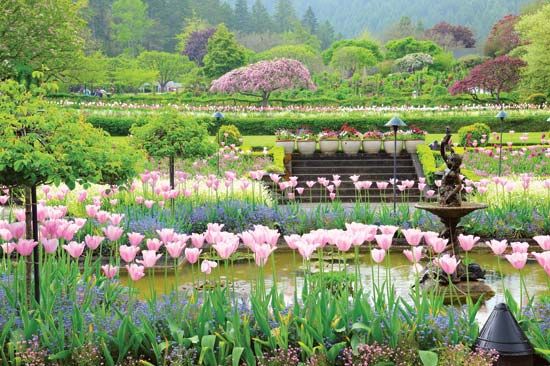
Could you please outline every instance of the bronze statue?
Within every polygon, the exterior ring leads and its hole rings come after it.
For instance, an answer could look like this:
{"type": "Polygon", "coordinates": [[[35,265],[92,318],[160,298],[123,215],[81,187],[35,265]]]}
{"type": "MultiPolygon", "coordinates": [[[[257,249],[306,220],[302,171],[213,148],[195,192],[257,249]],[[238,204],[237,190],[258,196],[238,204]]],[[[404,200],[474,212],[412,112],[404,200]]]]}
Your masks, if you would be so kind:
{"type": "Polygon", "coordinates": [[[462,181],[460,171],[460,167],[462,163],[462,156],[456,153],[455,152],[450,143],[451,137],[450,128],[447,126],[446,134],[441,143],[440,152],[443,159],[447,167],[444,173],[439,191],[440,198],[439,201],[441,206],[452,207],[459,207],[462,203],[461,193],[462,187],[462,181]],[[449,149],[451,155],[447,155],[447,149],[449,149]]]}

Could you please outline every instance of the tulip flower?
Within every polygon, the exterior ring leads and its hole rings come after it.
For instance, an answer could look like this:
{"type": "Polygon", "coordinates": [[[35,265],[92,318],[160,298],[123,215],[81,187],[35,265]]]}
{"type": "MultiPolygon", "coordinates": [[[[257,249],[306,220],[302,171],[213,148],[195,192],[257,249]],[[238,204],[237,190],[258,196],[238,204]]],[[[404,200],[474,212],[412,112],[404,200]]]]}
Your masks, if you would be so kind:
{"type": "Polygon", "coordinates": [[[533,238],[541,248],[545,251],[550,251],[550,235],[547,235],[543,236],[537,236],[533,237],[533,238]]]}
{"type": "Polygon", "coordinates": [[[486,242],[486,245],[490,247],[495,255],[499,256],[503,254],[506,250],[508,246],[507,241],[508,240],[505,240],[499,241],[494,239],[489,242],[486,242]]]}
{"type": "Polygon", "coordinates": [[[184,241],[177,241],[175,242],[171,242],[166,244],[165,247],[167,252],[170,256],[170,257],[175,259],[180,257],[186,245],[184,241]]]}
{"type": "Polygon", "coordinates": [[[139,233],[133,232],[131,233],[127,233],[129,244],[132,246],[139,246],[143,240],[145,236],[139,233]]]}
{"type": "Polygon", "coordinates": [[[254,256],[256,265],[260,267],[265,265],[269,257],[269,255],[277,248],[267,244],[260,244],[255,246],[254,251],[254,256]]]}
{"type": "Polygon", "coordinates": [[[455,272],[458,266],[459,262],[456,258],[455,256],[450,256],[449,254],[445,254],[436,260],[437,265],[443,270],[446,274],[451,275],[455,272]]]}
{"type": "Polygon", "coordinates": [[[5,254],[10,255],[16,248],[16,244],[12,242],[7,242],[9,243],[4,243],[0,245],[0,246],[5,254]]]}
{"type": "Polygon", "coordinates": [[[0,205],[4,205],[8,202],[9,198],[9,196],[7,195],[0,195],[0,205]]]}
{"type": "Polygon", "coordinates": [[[140,259],[136,260],[136,262],[141,264],[146,268],[150,268],[154,267],[156,263],[162,256],[162,254],[157,254],[157,252],[152,250],[145,250],[143,251],[142,252],[142,258],[144,259],[140,259]]]}
{"type": "Polygon", "coordinates": [[[299,235],[293,234],[288,236],[285,235],[284,238],[285,242],[286,242],[290,249],[295,250],[298,248],[297,245],[301,238],[299,235]]]}
{"type": "Polygon", "coordinates": [[[46,253],[50,254],[55,252],[56,251],[58,247],[59,241],[58,239],[52,239],[42,238],[41,241],[42,244],[46,253]]]}
{"type": "Polygon", "coordinates": [[[157,251],[162,247],[162,243],[159,239],[155,238],[151,238],[153,239],[147,239],[146,242],[147,249],[153,251],[157,251]]]}
{"type": "Polygon", "coordinates": [[[202,272],[208,275],[211,274],[212,269],[217,267],[218,265],[218,263],[214,261],[204,260],[203,261],[201,264],[201,272],[202,272]]]}
{"type": "Polygon", "coordinates": [[[387,188],[389,184],[388,182],[376,182],[376,185],[378,189],[383,190],[387,189],[387,188]]]}
{"type": "Polygon", "coordinates": [[[104,274],[108,279],[112,279],[117,273],[118,272],[118,268],[109,264],[108,264],[101,266],[102,271],[104,274]]]}
{"type": "Polygon", "coordinates": [[[511,243],[512,251],[515,253],[527,253],[529,249],[529,244],[526,242],[513,242],[511,243]]]}
{"type": "Polygon", "coordinates": [[[371,256],[374,261],[379,264],[380,263],[384,260],[386,253],[387,252],[383,249],[379,249],[375,248],[371,250],[371,256]]]}
{"type": "Polygon", "coordinates": [[[306,260],[310,260],[311,256],[315,251],[318,247],[318,245],[316,244],[310,243],[306,241],[298,241],[296,244],[299,254],[306,260]]]}
{"type": "Polygon", "coordinates": [[[460,234],[458,237],[459,244],[463,250],[467,252],[473,249],[474,245],[478,242],[480,238],[476,236],[470,235],[466,235],[460,234]]]}
{"type": "Polygon", "coordinates": [[[389,250],[392,244],[393,238],[393,234],[383,234],[379,235],[376,235],[375,238],[377,244],[381,249],[385,250],[389,250]]]}
{"type": "Polygon", "coordinates": [[[527,261],[528,256],[527,252],[512,252],[514,253],[505,256],[505,257],[510,263],[514,268],[519,270],[523,269],[527,261]]]}
{"type": "Polygon", "coordinates": [[[10,241],[13,237],[11,231],[5,228],[0,228],[0,239],[4,240],[5,241],[10,241]]]}
{"type": "Polygon", "coordinates": [[[185,257],[187,261],[191,264],[195,264],[199,259],[200,254],[203,251],[197,248],[186,248],[185,251],[185,257]]]}
{"type": "Polygon", "coordinates": [[[227,260],[236,250],[237,249],[234,244],[227,241],[223,241],[213,245],[213,247],[221,258],[225,260],[227,260]]]}
{"type": "Polygon", "coordinates": [[[126,262],[128,263],[132,262],[135,258],[135,257],[140,250],[140,248],[138,247],[123,245],[122,244],[119,248],[120,257],[126,262]]]}
{"type": "Polygon", "coordinates": [[[202,234],[192,233],[190,239],[191,237],[191,243],[195,248],[199,248],[200,250],[204,244],[205,238],[204,234],[202,234]]]}
{"type": "Polygon", "coordinates": [[[381,225],[379,228],[381,233],[384,234],[393,236],[399,228],[399,227],[391,225],[381,225]]]}
{"type": "Polygon", "coordinates": [[[117,226],[109,225],[108,227],[104,228],[103,227],[103,231],[108,240],[112,241],[112,242],[116,241],[121,237],[123,233],[123,229],[117,226]]]}
{"type": "Polygon", "coordinates": [[[422,257],[423,247],[421,246],[416,246],[411,248],[411,250],[404,250],[403,252],[407,259],[412,263],[418,263],[422,257]]]}
{"type": "Polygon", "coordinates": [[[412,246],[418,246],[420,243],[424,235],[422,231],[418,229],[400,229],[403,234],[408,244],[412,246]]]}
{"type": "Polygon", "coordinates": [[[433,251],[437,254],[439,254],[443,252],[446,249],[449,239],[437,238],[433,240],[430,245],[433,251]]]}
{"type": "Polygon", "coordinates": [[[433,190],[430,190],[426,191],[425,195],[427,198],[431,198],[435,195],[435,191],[433,190]]]}
{"type": "Polygon", "coordinates": [[[96,236],[86,235],[85,240],[85,242],[88,248],[92,250],[94,250],[98,248],[101,243],[104,239],[104,237],[100,236],[96,236]]]}
{"type": "Polygon", "coordinates": [[[335,238],[334,239],[334,243],[338,249],[340,251],[345,252],[349,251],[349,250],[353,244],[353,236],[348,233],[344,231],[339,231],[335,238]]]}
{"type": "Polygon", "coordinates": [[[19,239],[15,247],[16,251],[22,256],[28,256],[32,253],[34,248],[38,243],[32,240],[20,239],[19,239]]]}
{"type": "Polygon", "coordinates": [[[158,234],[161,241],[165,244],[169,242],[174,241],[174,237],[175,233],[174,229],[168,228],[164,228],[160,230],[156,230],[157,234],[158,234]]]}
{"type": "Polygon", "coordinates": [[[81,256],[85,247],[85,243],[78,243],[74,241],[70,241],[69,244],[61,246],[69,253],[69,255],[75,259],[81,256]]]}
{"type": "Polygon", "coordinates": [[[545,268],[549,266],[550,266],[550,251],[544,251],[546,252],[538,253],[532,253],[541,267],[545,268]]]}
{"type": "Polygon", "coordinates": [[[139,280],[145,276],[144,270],[144,266],[141,266],[134,263],[125,266],[131,279],[134,281],[138,281],[139,280]]]}

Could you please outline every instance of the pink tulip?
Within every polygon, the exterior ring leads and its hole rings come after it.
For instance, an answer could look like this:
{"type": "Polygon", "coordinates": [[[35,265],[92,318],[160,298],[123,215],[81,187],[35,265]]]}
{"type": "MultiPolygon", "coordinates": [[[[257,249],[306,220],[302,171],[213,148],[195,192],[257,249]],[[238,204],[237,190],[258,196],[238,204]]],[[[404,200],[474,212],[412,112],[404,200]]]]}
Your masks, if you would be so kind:
{"type": "Polygon", "coordinates": [[[16,244],[12,242],[7,242],[9,243],[4,243],[0,245],[0,246],[5,254],[9,255],[15,250],[17,246],[16,244]]]}
{"type": "Polygon", "coordinates": [[[458,237],[459,244],[463,250],[467,252],[473,249],[474,245],[478,242],[480,238],[476,236],[470,235],[466,235],[460,234],[458,237]]]}
{"type": "Polygon", "coordinates": [[[174,241],[174,237],[175,233],[174,229],[166,228],[164,228],[160,230],[156,230],[157,234],[158,234],[160,239],[163,243],[167,243],[173,241],[174,241]]]}
{"type": "Polygon", "coordinates": [[[229,258],[236,250],[237,249],[232,243],[225,241],[223,241],[212,245],[220,257],[221,258],[225,260],[229,258]]]}
{"type": "Polygon", "coordinates": [[[15,216],[17,221],[20,222],[25,222],[26,217],[25,210],[21,209],[17,209],[19,210],[15,210],[15,216]]]}
{"type": "Polygon", "coordinates": [[[383,190],[387,189],[387,188],[389,184],[388,182],[376,182],[376,185],[378,189],[383,190]]]}
{"type": "Polygon", "coordinates": [[[546,252],[538,253],[532,253],[541,267],[545,268],[549,266],[550,266],[550,251],[544,251],[546,252]]]}
{"type": "Polygon", "coordinates": [[[455,256],[450,256],[449,254],[445,254],[436,260],[437,265],[443,270],[446,274],[451,275],[455,272],[458,266],[459,262],[456,258],[455,256]]]}
{"type": "Polygon", "coordinates": [[[543,236],[537,236],[533,237],[533,238],[543,250],[548,251],[550,251],[550,235],[547,235],[543,236]]]}
{"type": "Polygon", "coordinates": [[[267,244],[258,244],[254,249],[254,256],[256,265],[261,267],[265,265],[269,257],[269,255],[277,248],[267,244]]]}
{"type": "Polygon", "coordinates": [[[125,266],[131,279],[134,281],[138,281],[145,276],[144,270],[144,266],[141,266],[134,263],[125,266]]]}
{"type": "Polygon", "coordinates": [[[7,195],[0,195],[0,205],[4,205],[8,202],[9,198],[9,196],[7,195]]]}
{"type": "Polygon", "coordinates": [[[437,238],[433,240],[430,245],[433,251],[437,254],[439,254],[443,252],[446,249],[449,239],[437,238]]]}
{"type": "Polygon", "coordinates": [[[140,248],[138,247],[123,245],[122,244],[119,248],[120,257],[126,262],[128,263],[132,262],[135,258],[135,257],[140,250],[140,248]]]}
{"type": "Polygon", "coordinates": [[[403,252],[407,259],[412,263],[418,263],[422,257],[423,247],[421,246],[416,246],[411,248],[411,250],[404,250],[403,252]]]}
{"type": "Polygon", "coordinates": [[[96,215],[95,216],[96,220],[101,224],[105,224],[109,219],[110,217],[110,213],[106,211],[98,211],[96,215]]]}
{"type": "Polygon", "coordinates": [[[132,246],[139,246],[143,240],[145,236],[139,233],[133,232],[131,233],[127,233],[129,244],[132,246]]]}
{"type": "Polygon", "coordinates": [[[387,252],[383,249],[379,249],[375,248],[371,250],[371,256],[374,261],[379,264],[384,260],[386,253],[387,252]]]}
{"type": "Polygon", "coordinates": [[[85,201],[87,198],[87,191],[83,190],[78,193],[77,201],[81,203],[85,201]]]}
{"type": "Polygon", "coordinates": [[[165,247],[168,254],[173,258],[179,258],[181,255],[186,245],[184,241],[178,241],[174,242],[166,243],[165,247]]]}
{"type": "Polygon", "coordinates": [[[104,274],[108,279],[112,279],[117,273],[118,272],[118,268],[109,264],[108,264],[101,266],[102,271],[104,274]]]}
{"type": "Polygon", "coordinates": [[[499,241],[494,239],[489,242],[486,242],[486,245],[490,247],[492,250],[494,254],[499,256],[503,254],[506,250],[508,246],[507,241],[508,240],[505,240],[499,241]]]}
{"type": "Polygon", "coordinates": [[[94,250],[98,248],[101,243],[104,239],[104,237],[100,236],[94,236],[86,235],[85,240],[85,242],[88,248],[92,250],[94,250]]]}
{"type": "Polygon", "coordinates": [[[334,192],[329,194],[329,199],[330,197],[331,201],[334,201],[336,197],[336,195],[334,192]]]}
{"type": "Polygon", "coordinates": [[[55,252],[56,251],[58,247],[59,241],[58,239],[52,239],[42,238],[41,241],[42,244],[46,253],[50,254],[55,252]]]}
{"type": "Polygon", "coordinates": [[[162,243],[159,239],[155,238],[151,238],[153,239],[147,239],[146,242],[147,249],[151,251],[157,251],[162,247],[162,243]]]}
{"type": "Polygon", "coordinates": [[[393,238],[393,234],[383,234],[379,235],[376,235],[375,238],[377,244],[381,249],[385,250],[389,250],[392,244],[393,238]]]}
{"type": "Polygon", "coordinates": [[[198,234],[195,233],[191,234],[191,243],[195,248],[199,248],[200,250],[204,244],[205,238],[204,234],[198,234]]]}
{"type": "Polygon", "coordinates": [[[306,241],[298,241],[296,244],[299,254],[306,260],[310,260],[310,259],[312,255],[318,247],[318,245],[316,244],[310,243],[306,241]]]}
{"type": "Polygon", "coordinates": [[[153,207],[154,203],[154,201],[152,200],[146,200],[145,199],[144,204],[147,207],[145,208],[151,209],[153,207]]]}
{"type": "Polygon", "coordinates": [[[112,225],[119,225],[124,217],[124,215],[122,214],[111,214],[109,218],[109,222],[110,221],[112,225]]]}
{"type": "Polygon", "coordinates": [[[38,243],[32,240],[20,239],[19,239],[15,247],[16,251],[22,256],[28,256],[32,253],[34,248],[38,243]]]}
{"type": "Polygon", "coordinates": [[[155,251],[149,250],[145,250],[143,251],[142,252],[142,258],[144,259],[137,259],[136,262],[143,265],[146,268],[150,268],[154,267],[156,263],[162,256],[162,254],[157,254],[157,252],[155,251]]]}
{"type": "Polygon", "coordinates": [[[349,250],[353,244],[353,236],[348,233],[344,231],[340,231],[338,235],[334,238],[334,243],[338,249],[340,251],[345,252],[349,251],[349,250]]]}
{"type": "Polygon", "coordinates": [[[96,205],[86,205],[85,210],[86,208],[86,212],[89,217],[96,217],[96,216],[100,209],[100,207],[96,205]]]}
{"type": "Polygon", "coordinates": [[[0,239],[5,240],[3,241],[8,241],[12,239],[13,237],[11,231],[5,228],[0,228],[0,239]]]}
{"type": "Polygon", "coordinates": [[[214,261],[204,260],[203,260],[201,264],[201,272],[202,272],[208,275],[211,274],[212,269],[217,267],[218,265],[218,263],[214,261]]]}
{"type": "Polygon", "coordinates": [[[297,189],[296,187],[296,192],[300,195],[302,195],[304,191],[304,187],[298,187],[297,189]]]}
{"type": "Polygon", "coordinates": [[[195,264],[199,259],[200,254],[203,251],[197,248],[186,248],[185,251],[185,257],[187,261],[191,264],[195,264]]]}
{"type": "Polygon", "coordinates": [[[297,249],[297,245],[301,238],[299,235],[293,234],[288,236],[285,235],[284,238],[285,242],[286,242],[290,249],[295,250],[297,249]]]}
{"type": "Polygon", "coordinates": [[[408,244],[412,246],[418,246],[420,243],[424,235],[422,231],[418,229],[414,229],[413,228],[409,229],[400,229],[403,234],[408,244]]]}
{"type": "Polygon", "coordinates": [[[121,237],[123,233],[123,229],[117,226],[114,226],[110,225],[106,228],[103,228],[103,231],[108,240],[112,241],[116,241],[121,237]]]}
{"type": "Polygon", "coordinates": [[[85,245],[84,243],[78,243],[74,241],[72,241],[68,243],[70,244],[64,245],[62,246],[69,254],[71,257],[76,258],[80,257],[84,251],[85,245]]]}
{"type": "Polygon", "coordinates": [[[426,185],[425,183],[418,183],[418,188],[421,192],[425,189],[426,185]]]}
{"type": "Polygon", "coordinates": [[[513,242],[511,243],[512,251],[515,253],[527,253],[529,249],[529,244],[526,242],[513,242]]]}
{"type": "Polygon", "coordinates": [[[425,194],[427,198],[431,198],[435,195],[435,191],[433,190],[427,190],[425,194]]]}
{"type": "Polygon", "coordinates": [[[396,226],[390,225],[381,225],[379,228],[381,233],[384,234],[390,235],[393,237],[398,229],[400,229],[396,226]]]}
{"type": "Polygon", "coordinates": [[[515,269],[519,270],[523,269],[527,261],[528,255],[526,252],[512,252],[514,253],[505,256],[505,257],[511,264],[515,269]]]}
{"type": "Polygon", "coordinates": [[[314,181],[306,181],[306,185],[310,188],[311,188],[317,183],[314,181]]]}

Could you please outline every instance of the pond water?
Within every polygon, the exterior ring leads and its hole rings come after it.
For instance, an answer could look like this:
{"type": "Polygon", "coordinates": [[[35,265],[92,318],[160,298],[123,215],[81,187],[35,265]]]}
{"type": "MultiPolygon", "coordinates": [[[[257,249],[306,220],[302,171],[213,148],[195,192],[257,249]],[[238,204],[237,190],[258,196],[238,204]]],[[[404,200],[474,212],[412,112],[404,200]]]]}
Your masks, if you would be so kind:
{"type": "MultiPolygon", "coordinates": [[[[503,286],[509,290],[518,302],[520,298],[520,274],[505,260],[501,259],[502,277],[498,273],[498,260],[495,255],[484,253],[471,253],[470,259],[479,264],[487,271],[486,283],[490,285],[495,292],[495,296],[485,301],[478,314],[478,320],[483,323],[496,304],[504,301],[503,286]]],[[[169,270],[167,274],[162,271],[157,271],[153,276],[150,272],[141,280],[131,285],[138,289],[141,297],[146,298],[150,297],[153,290],[157,295],[167,293],[173,290],[177,286],[188,285],[192,283],[194,277],[196,281],[204,281],[205,276],[196,265],[193,274],[189,265],[185,264],[178,269],[177,282],[173,269],[169,270]]],[[[279,291],[283,293],[288,303],[292,302],[296,283],[300,290],[303,283],[303,268],[300,256],[294,257],[292,252],[281,252],[274,254],[275,270],[275,278],[279,291]]],[[[402,254],[395,252],[390,255],[391,270],[389,271],[396,293],[400,296],[407,298],[412,284],[415,282],[416,271],[402,254]]],[[[530,261],[523,270],[524,278],[529,296],[546,294],[550,294],[548,290],[548,277],[542,268],[534,261],[530,261]]],[[[259,275],[259,268],[252,262],[245,261],[229,267],[228,271],[230,280],[235,280],[243,291],[250,291],[250,284],[255,282],[259,275]]],[[[365,288],[371,288],[372,272],[376,281],[379,267],[381,282],[385,275],[385,265],[372,267],[369,253],[361,253],[359,258],[361,279],[365,288]]],[[[219,266],[213,270],[211,274],[206,277],[208,281],[216,281],[225,278],[226,270],[222,261],[219,266]]],[[[273,280],[271,260],[265,267],[265,282],[268,289],[272,286],[273,280]]],[[[347,268],[350,273],[354,272],[353,258],[349,258],[347,268]]],[[[327,264],[332,270],[339,271],[338,263],[327,264]]],[[[312,269],[317,267],[317,260],[311,260],[312,269]]],[[[128,284],[128,277],[122,277],[123,283],[128,284]]],[[[340,263],[340,270],[344,269],[344,265],[340,263]]],[[[523,298],[525,306],[525,294],[523,298]]]]}

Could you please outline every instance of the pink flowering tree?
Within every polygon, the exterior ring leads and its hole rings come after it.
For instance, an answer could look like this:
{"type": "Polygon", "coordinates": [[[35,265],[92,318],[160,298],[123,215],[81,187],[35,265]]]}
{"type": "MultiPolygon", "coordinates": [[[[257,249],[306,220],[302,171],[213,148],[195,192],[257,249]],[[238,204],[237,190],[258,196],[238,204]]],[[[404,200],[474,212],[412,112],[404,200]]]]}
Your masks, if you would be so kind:
{"type": "Polygon", "coordinates": [[[500,103],[500,96],[501,92],[507,92],[512,90],[517,85],[520,80],[520,74],[521,68],[525,66],[525,62],[518,58],[514,58],[507,55],[488,60],[481,64],[474,67],[465,78],[454,83],[448,91],[453,95],[464,93],[470,94],[474,99],[478,99],[477,94],[481,92],[488,92],[495,98],[497,103],[500,103]]]}
{"type": "Polygon", "coordinates": [[[232,93],[241,93],[241,94],[258,96],[262,98],[262,107],[268,106],[269,96],[275,91],[279,90],[305,88],[315,91],[316,87],[311,78],[310,72],[300,61],[289,59],[283,59],[263,61],[233,70],[213,81],[210,90],[211,92],[232,93]]]}

